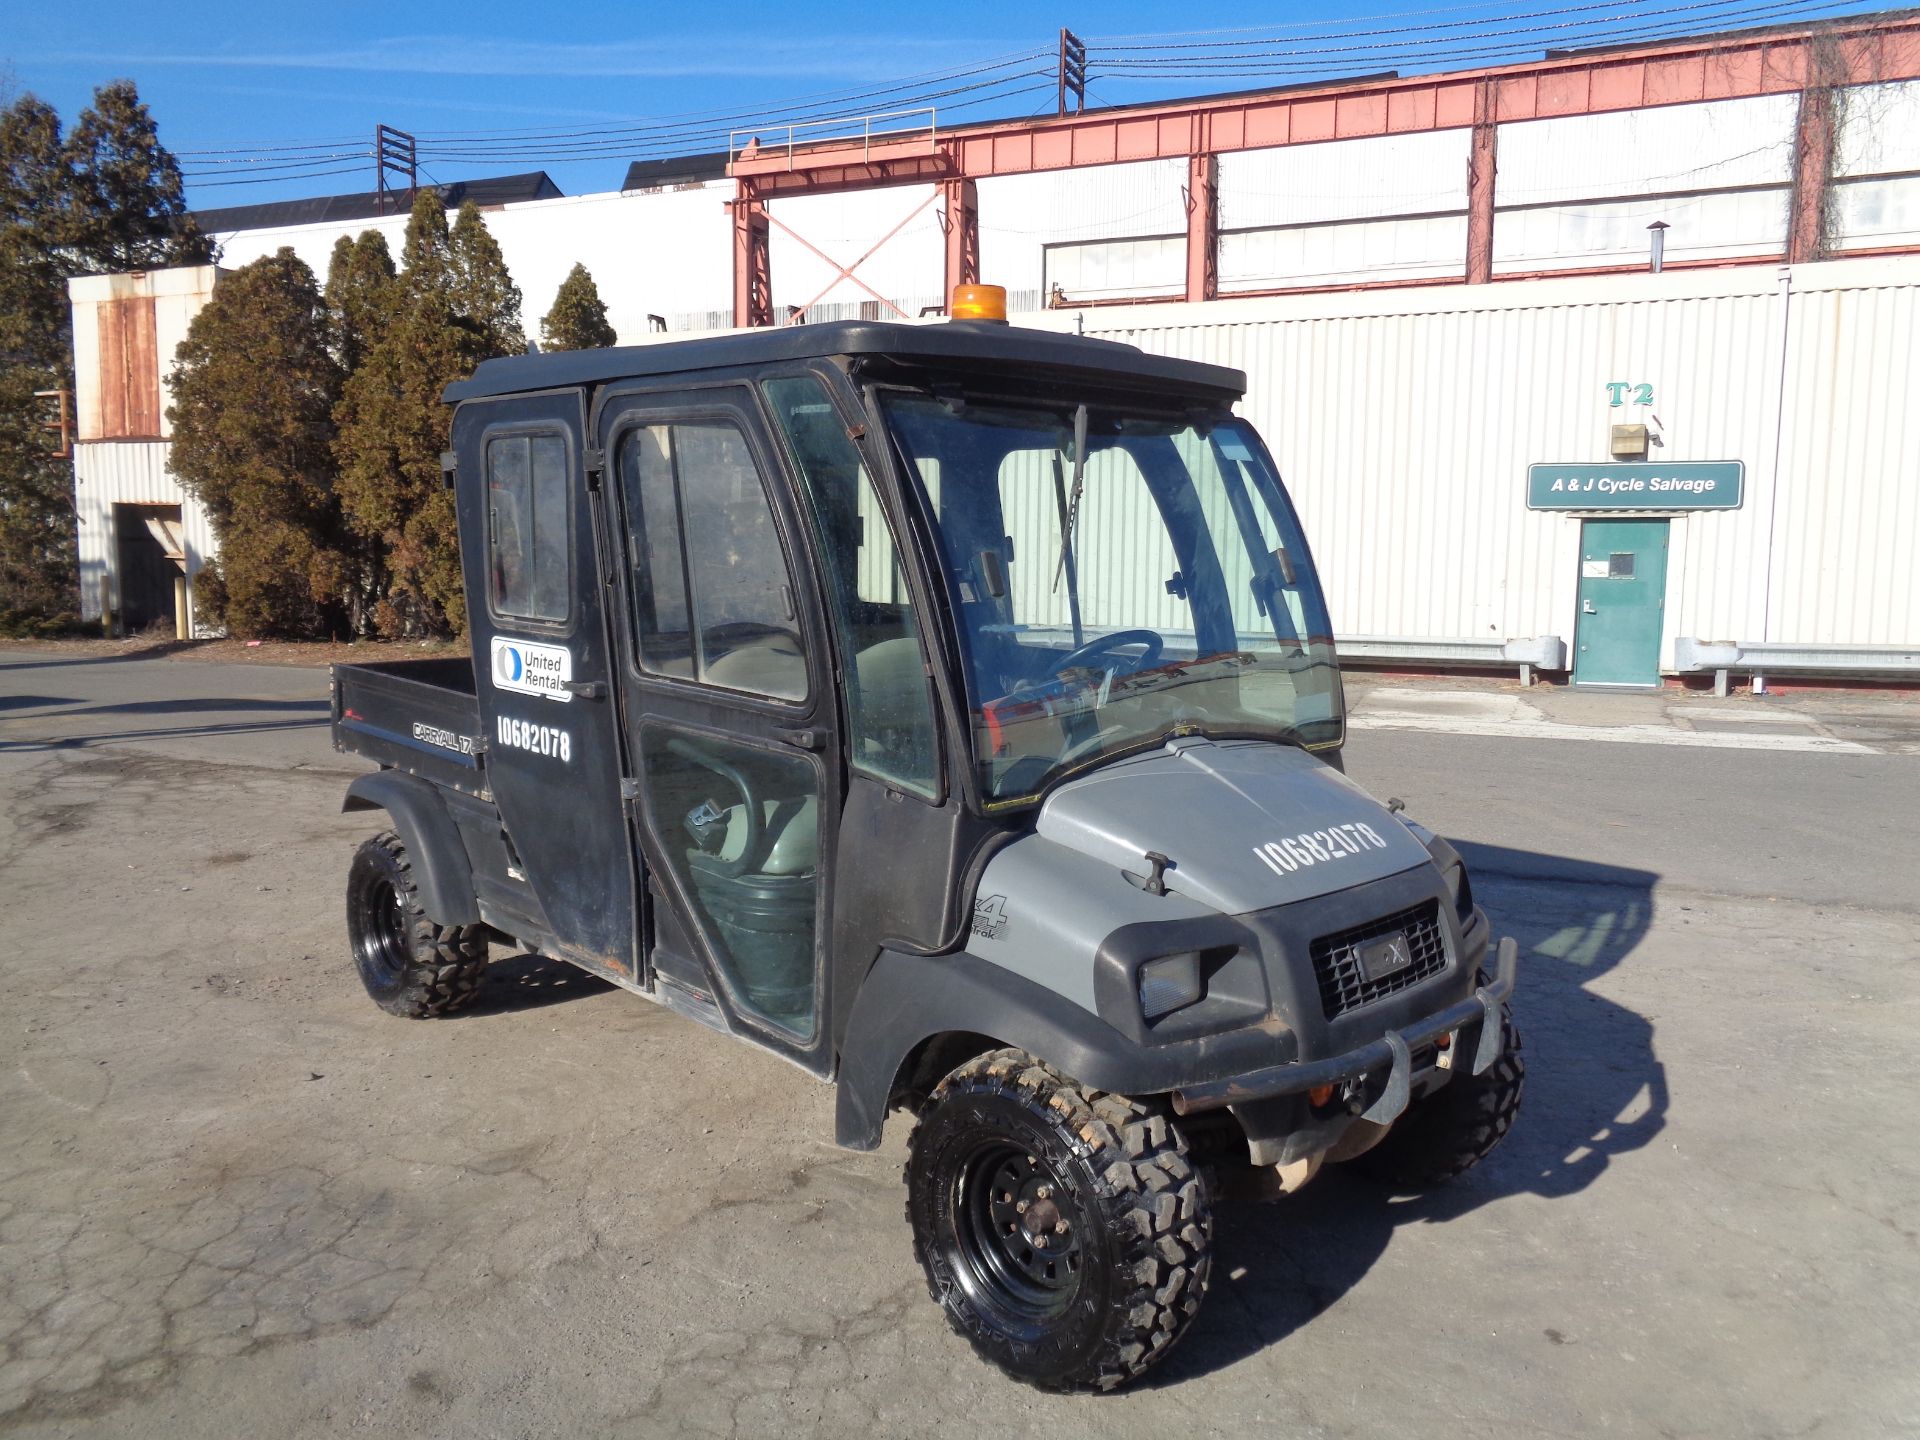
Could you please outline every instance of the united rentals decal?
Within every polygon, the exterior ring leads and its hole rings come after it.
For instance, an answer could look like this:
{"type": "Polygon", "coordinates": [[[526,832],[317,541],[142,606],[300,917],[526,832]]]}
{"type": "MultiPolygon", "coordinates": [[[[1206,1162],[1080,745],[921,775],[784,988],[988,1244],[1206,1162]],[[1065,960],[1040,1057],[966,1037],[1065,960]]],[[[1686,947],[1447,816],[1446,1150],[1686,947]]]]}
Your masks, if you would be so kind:
{"type": "Polygon", "coordinates": [[[568,703],[573,697],[566,687],[572,678],[572,656],[566,647],[496,636],[492,639],[490,672],[495,689],[540,696],[568,703]]]}

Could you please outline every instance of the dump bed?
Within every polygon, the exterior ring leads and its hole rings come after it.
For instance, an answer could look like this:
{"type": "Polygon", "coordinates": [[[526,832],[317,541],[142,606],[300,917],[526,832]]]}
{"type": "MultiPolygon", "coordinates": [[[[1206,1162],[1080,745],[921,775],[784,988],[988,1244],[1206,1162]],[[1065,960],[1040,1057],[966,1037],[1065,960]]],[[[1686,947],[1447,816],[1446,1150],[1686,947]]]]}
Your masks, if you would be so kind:
{"type": "Polygon", "coordinates": [[[455,657],[333,666],[332,675],[332,735],[335,749],[418,775],[434,783],[491,799],[485,763],[485,745],[471,659],[455,657]]]}

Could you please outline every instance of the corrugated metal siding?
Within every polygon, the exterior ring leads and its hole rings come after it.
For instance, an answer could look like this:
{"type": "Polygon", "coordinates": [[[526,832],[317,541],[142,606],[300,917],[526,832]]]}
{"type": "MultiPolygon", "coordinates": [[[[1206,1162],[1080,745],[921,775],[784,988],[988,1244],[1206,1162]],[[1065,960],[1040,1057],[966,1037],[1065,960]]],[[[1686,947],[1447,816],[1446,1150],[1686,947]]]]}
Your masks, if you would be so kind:
{"type": "MultiPolygon", "coordinates": [[[[1920,502],[1905,481],[1920,433],[1904,394],[1920,353],[1920,259],[1799,266],[1792,343],[1782,330],[1788,302],[1777,270],[1704,272],[1411,291],[1086,311],[1086,331],[1247,371],[1251,388],[1242,409],[1264,432],[1303,514],[1322,573],[1337,634],[1500,638],[1574,634],[1580,518],[1526,510],[1524,471],[1534,461],[1604,457],[1611,423],[1658,420],[1664,460],[1743,459],[1748,473],[1742,509],[1673,518],[1662,664],[1671,665],[1673,637],[1903,644],[1920,637],[1920,584],[1906,552],[1920,533],[1920,502]],[[1654,385],[1652,406],[1613,408],[1606,386],[1614,380],[1654,385]],[[1776,436],[1786,482],[1774,507],[1776,436]]],[[[1075,317],[1054,313],[1034,321],[1070,330],[1075,317]]]]}
{"type": "Polygon", "coordinates": [[[83,618],[99,619],[100,577],[115,581],[113,504],[120,503],[181,505],[190,574],[196,574],[204,561],[217,555],[218,547],[207,513],[185,493],[166,468],[170,445],[164,441],[80,443],[75,448],[77,532],[83,618]]]}
{"type": "Polygon", "coordinates": [[[1796,289],[1788,341],[1779,510],[1773,521],[1773,558],[1766,639],[1798,643],[1909,644],[1920,638],[1920,489],[1913,481],[1920,452],[1920,415],[1913,402],[1913,377],[1920,372],[1920,282],[1878,287],[1840,272],[1796,289]]]}

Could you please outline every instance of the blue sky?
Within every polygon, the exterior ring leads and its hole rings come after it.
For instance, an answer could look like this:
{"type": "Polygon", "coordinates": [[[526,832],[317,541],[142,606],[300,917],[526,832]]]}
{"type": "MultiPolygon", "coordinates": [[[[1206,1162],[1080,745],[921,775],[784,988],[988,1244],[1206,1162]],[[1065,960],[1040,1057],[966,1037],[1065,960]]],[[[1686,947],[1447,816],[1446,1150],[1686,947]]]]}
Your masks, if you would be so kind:
{"type": "MultiPolygon", "coordinates": [[[[69,122],[101,81],[132,76],[190,175],[189,200],[204,207],[371,188],[371,163],[358,157],[377,121],[417,133],[438,151],[424,168],[434,180],[545,168],[569,194],[618,187],[627,156],[724,147],[728,116],[807,103],[850,111],[889,109],[894,97],[851,92],[931,85],[930,75],[1006,62],[953,84],[983,86],[943,100],[943,121],[1050,112],[1052,50],[1061,23],[1094,41],[1202,30],[1212,45],[1251,45],[1261,33],[1282,33],[1310,54],[1343,29],[1392,37],[1352,40],[1353,52],[1299,61],[1267,78],[1216,71],[1142,75],[1096,72],[1089,102],[1111,104],[1392,68],[1412,71],[1539,55],[1544,40],[1594,40],[1594,25],[1664,25],[1668,31],[1762,23],[1815,6],[1823,13],[1871,7],[1827,0],[1587,0],[1591,14],[1574,14],[1572,0],[1506,5],[1450,0],[1323,0],[1322,4],[1198,9],[1161,0],[1117,0],[1045,11],[1009,0],[974,0],[965,6],[772,4],[538,7],[492,0],[405,5],[135,4],[127,0],[32,6],[15,0],[0,40],[0,92],[29,90],[52,102],[69,122]],[[692,142],[681,132],[645,137],[561,134],[662,123],[705,127],[692,142]],[[1405,45],[1469,45],[1435,64],[1407,58],[1405,45]],[[294,153],[194,154],[296,144],[314,147],[294,153]],[[494,137],[490,154],[470,154],[479,136],[494,137]],[[208,184],[241,176],[267,183],[208,184]],[[1547,12],[1574,18],[1520,20],[1547,12]]],[[[1118,60],[1143,52],[1108,49],[1095,54],[1118,60]]]]}

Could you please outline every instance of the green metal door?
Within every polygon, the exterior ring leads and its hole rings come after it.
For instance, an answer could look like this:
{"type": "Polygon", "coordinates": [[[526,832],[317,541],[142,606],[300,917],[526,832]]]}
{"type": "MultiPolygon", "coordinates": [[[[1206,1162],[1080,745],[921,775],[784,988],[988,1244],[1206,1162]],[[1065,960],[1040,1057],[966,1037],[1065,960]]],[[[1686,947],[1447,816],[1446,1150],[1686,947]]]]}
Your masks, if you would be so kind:
{"type": "Polygon", "coordinates": [[[1574,676],[1575,684],[1630,686],[1652,686],[1658,683],[1658,661],[1663,619],[1669,521],[1663,520],[1589,519],[1582,522],[1581,568],[1574,676]]]}

